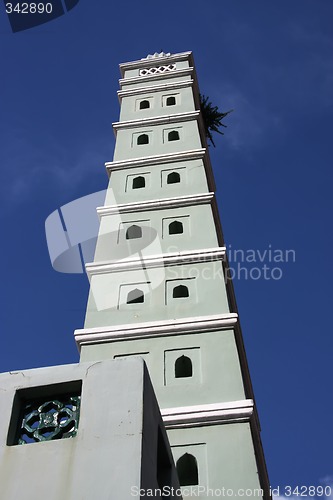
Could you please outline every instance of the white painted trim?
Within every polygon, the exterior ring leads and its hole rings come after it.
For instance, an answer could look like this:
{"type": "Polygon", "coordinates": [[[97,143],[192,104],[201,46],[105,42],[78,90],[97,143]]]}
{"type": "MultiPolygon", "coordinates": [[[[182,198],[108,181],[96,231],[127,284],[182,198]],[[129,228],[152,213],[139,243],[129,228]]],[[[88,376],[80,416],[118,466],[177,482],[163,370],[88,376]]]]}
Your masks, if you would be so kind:
{"type": "Polygon", "coordinates": [[[192,67],[182,69],[169,71],[161,73],[157,73],[144,76],[139,76],[119,79],[119,86],[141,83],[144,85],[145,82],[152,81],[169,78],[178,78],[184,76],[191,76],[194,72],[194,68],[192,67]]]}
{"type": "Polygon", "coordinates": [[[156,57],[150,58],[143,58],[139,60],[123,63],[119,64],[119,67],[122,74],[127,70],[139,68],[144,68],[148,66],[152,66],[168,64],[181,61],[189,59],[193,56],[191,51],[186,52],[178,53],[167,56],[156,57]]]}
{"type": "Polygon", "coordinates": [[[208,181],[209,187],[213,192],[215,189],[215,181],[212,173],[212,169],[208,152],[206,148],[201,148],[199,149],[191,150],[174,153],[169,153],[161,155],[155,155],[138,158],[110,162],[106,162],[105,165],[108,175],[110,176],[113,170],[119,170],[127,168],[132,168],[143,167],[153,165],[157,165],[201,159],[203,160],[204,166],[208,181]]]}
{"type": "Polygon", "coordinates": [[[175,90],[193,86],[193,79],[179,82],[173,82],[152,86],[151,86],[122,90],[117,91],[118,96],[120,100],[125,97],[128,97],[155,92],[159,92],[175,90]]]}
{"type": "Polygon", "coordinates": [[[129,120],[118,122],[114,122],[112,125],[115,132],[122,129],[138,128],[143,127],[148,127],[158,125],[163,125],[176,123],[185,122],[193,120],[198,120],[200,115],[200,111],[200,110],[187,112],[170,114],[166,115],[162,115],[154,117],[143,118],[135,120],[129,120]]]}
{"type": "Polygon", "coordinates": [[[171,265],[181,265],[198,262],[209,262],[223,260],[226,253],[226,247],[217,247],[219,248],[174,252],[135,258],[131,257],[120,260],[87,263],[85,266],[89,279],[94,275],[116,272],[126,271],[147,268],[163,267],[171,265]]]}
{"type": "Polygon", "coordinates": [[[179,162],[190,160],[203,159],[207,153],[205,148],[198,149],[185,151],[174,153],[169,153],[161,155],[155,155],[138,158],[122,160],[118,161],[106,162],[105,166],[108,172],[112,170],[118,170],[128,168],[142,167],[150,165],[166,164],[170,163],[179,162]]]}
{"type": "Polygon", "coordinates": [[[165,425],[167,429],[174,428],[179,428],[199,426],[221,423],[226,421],[231,422],[249,421],[254,411],[254,403],[252,399],[247,399],[247,400],[201,405],[185,407],[161,409],[161,414],[165,425]]]}
{"type": "Polygon", "coordinates": [[[215,195],[214,193],[203,193],[196,195],[189,195],[177,197],[151,200],[107,206],[97,207],[97,212],[100,217],[110,215],[146,211],[165,209],[178,208],[194,205],[198,205],[211,203],[215,195]]]}
{"type": "Polygon", "coordinates": [[[74,331],[74,336],[78,346],[125,340],[134,340],[158,337],[162,336],[181,335],[222,330],[233,329],[237,323],[239,314],[233,313],[194,317],[170,320],[163,320],[130,324],[124,324],[118,325],[79,329],[74,331]]]}

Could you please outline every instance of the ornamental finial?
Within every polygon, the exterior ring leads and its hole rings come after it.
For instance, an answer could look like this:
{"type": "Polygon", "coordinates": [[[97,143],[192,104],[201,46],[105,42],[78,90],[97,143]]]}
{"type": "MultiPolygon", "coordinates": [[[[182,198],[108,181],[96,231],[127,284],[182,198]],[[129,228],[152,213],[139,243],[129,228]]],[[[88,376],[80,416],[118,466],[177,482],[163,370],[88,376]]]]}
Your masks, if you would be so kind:
{"type": "Polygon", "coordinates": [[[162,50],[160,53],[156,52],[153,54],[148,54],[147,57],[143,58],[142,59],[142,60],[149,59],[153,59],[163,57],[167,57],[171,55],[171,53],[164,53],[162,50]]]}

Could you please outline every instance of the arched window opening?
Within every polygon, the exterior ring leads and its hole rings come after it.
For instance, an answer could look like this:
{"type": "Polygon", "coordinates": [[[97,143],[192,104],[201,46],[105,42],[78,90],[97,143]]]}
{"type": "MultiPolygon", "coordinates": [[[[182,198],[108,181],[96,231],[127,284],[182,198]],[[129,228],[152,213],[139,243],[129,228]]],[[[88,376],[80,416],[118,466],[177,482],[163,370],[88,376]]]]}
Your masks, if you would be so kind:
{"type": "Polygon", "coordinates": [[[149,136],[146,134],[140,134],[142,135],[138,136],[137,141],[137,145],[144,145],[149,143],[149,136]]]}
{"type": "Polygon", "coordinates": [[[146,109],[150,108],[150,102],[148,100],[144,100],[140,102],[140,109],[146,109]]]}
{"type": "Polygon", "coordinates": [[[140,177],[135,177],[132,182],[132,189],[137,189],[144,188],[145,186],[145,178],[142,176],[138,176],[140,177]]]}
{"type": "Polygon", "coordinates": [[[185,298],[189,297],[189,291],[187,286],[183,285],[177,285],[173,290],[173,298],[185,298]]]}
{"type": "Polygon", "coordinates": [[[173,173],[169,173],[167,177],[167,184],[172,184],[181,182],[180,181],[180,174],[177,172],[171,172],[173,173]]]}
{"type": "Polygon", "coordinates": [[[175,141],[180,139],[179,132],[175,130],[168,132],[168,141],[175,141]]]}
{"type": "Polygon", "coordinates": [[[174,96],[171,96],[167,97],[166,101],[166,105],[169,106],[176,105],[176,98],[174,96]]]}
{"type": "Polygon", "coordinates": [[[189,453],[185,453],[184,455],[179,458],[176,464],[177,471],[179,480],[180,486],[185,486],[198,485],[198,472],[197,461],[195,457],[189,453]]]}
{"type": "Polygon", "coordinates": [[[183,232],[183,225],[181,222],[177,221],[173,221],[173,222],[169,224],[169,233],[170,235],[175,234],[182,234],[183,232]]]}
{"type": "Polygon", "coordinates": [[[143,291],[137,288],[128,293],[127,298],[127,304],[143,303],[144,301],[144,295],[143,291]]]}
{"type": "Polygon", "coordinates": [[[142,229],[141,227],[136,225],[133,225],[129,227],[126,232],[126,239],[134,239],[141,238],[142,236],[142,229]]]}
{"type": "Polygon", "coordinates": [[[175,363],[175,378],[181,378],[192,377],[193,373],[193,371],[192,362],[190,358],[184,355],[183,355],[177,359],[175,363]]]}

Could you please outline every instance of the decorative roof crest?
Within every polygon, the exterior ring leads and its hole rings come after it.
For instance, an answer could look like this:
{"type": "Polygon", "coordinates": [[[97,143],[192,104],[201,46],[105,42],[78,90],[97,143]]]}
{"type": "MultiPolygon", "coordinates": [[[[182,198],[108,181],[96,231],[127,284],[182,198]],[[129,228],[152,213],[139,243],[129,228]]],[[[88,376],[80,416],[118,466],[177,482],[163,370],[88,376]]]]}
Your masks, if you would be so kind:
{"type": "Polygon", "coordinates": [[[149,59],[153,59],[161,57],[167,57],[171,55],[171,53],[165,53],[162,51],[159,53],[155,52],[154,54],[148,54],[148,56],[144,58],[140,59],[142,60],[149,59]]]}

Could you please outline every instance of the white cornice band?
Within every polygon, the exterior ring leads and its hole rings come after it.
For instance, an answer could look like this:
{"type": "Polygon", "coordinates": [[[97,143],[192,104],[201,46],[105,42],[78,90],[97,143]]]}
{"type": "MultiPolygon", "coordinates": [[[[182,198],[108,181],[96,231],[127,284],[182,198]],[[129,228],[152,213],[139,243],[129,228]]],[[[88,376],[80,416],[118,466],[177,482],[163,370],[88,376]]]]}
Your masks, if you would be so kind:
{"type": "Polygon", "coordinates": [[[140,83],[144,84],[145,82],[152,81],[169,78],[175,78],[191,76],[194,72],[194,68],[192,67],[160,73],[156,73],[143,76],[138,76],[120,79],[119,82],[120,86],[140,83]]]}
{"type": "Polygon", "coordinates": [[[151,118],[144,118],[136,120],[129,120],[118,122],[114,122],[112,125],[116,133],[118,130],[125,129],[136,128],[153,126],[158,125],[163,125],[172,123],[176,123],[185,122],[193,120],[198,120],[200,115],[200,111],[189,111],[191,112],[176,113],[168,115],[162,115],[151,118]]]}
{"type": "Polygon", "coordinates": [[[193,79],[177,82],[173,82],[152,86],[143,87],[130,89],[122,90],[117,91],[119,99],[126,97],[134,96],[154,92],[162,91],[176,90],[193,86],[193,79]]]}
{"type": "Polygon", "coordinates": [[[89,279],[94,275],[116,272],[129,271],[145,268],[152,268],[176,265],[183,265],[191,263],[210,262],[216,261],[224,259],[226,252],[226,247],[219,247],[217,248],[175,252],[134,258],[130,257],[126,259],[112,261],[87,263],[85,267],[88,275],[89,279]]]}
{"type": "Polygon", "coordinates": [[[192,57],[192,51],[187,51],[185,52],[178,53],[157,57],[148,58],[143,58],[139,60],[123,63],[119,64],[119,67],[123,75],[125,70],[129,69],[144,68],[148,66],[156,66],[156,64],[160,65],[173,63],[193,58],[192,57]]]}
{"type": "Polygon", "coordinates": [[[95,344],[123,340],[134,340],[183,334],[181,335],[232,329],[237,325],[238,315],[234,312],[225,314],[186,318],[170,320],[157,321],[118,325],[79,329],[74,331],[74,336],[78,346],[95,344]]]}
{"type": "Polygon", "coordinates": [[[202,193],[204,194],[182,196],[170,198],[158,199],[130,203],[107,206],[97,207],[97,212],[100,217],[109,215],[113,215],[127,213],[156,210],[165,209],[180,208],[193,205],[198,205],[211,203],[215,195],[214,193],[202,193]]]}
{"type": "Polygon", "coordinates": [[[143,167],[143,166],[164,164],[184,161],[191,160],[204,159],[206,152],[206,148],[201,148],[199,149],[191,150],[174,153],[169,153],[161,155],[157,155],[147,156],[139,158],[129,159],[117,161],[107,162],[105,164],[106,169],[110,172],[112,170],[119,170],[127,168],[143,167]]]}
{"type": "Polygon", "coordinates": [[[249,421],[254,411],[254,402],[250,399],[230,402],[224,403],[219,403],[175,408],[161,409],[163,421],[167,429],[176,428],[192,427],[222,423],[226,421],[229,423],[232,422],[249,421]]]}
{"type": "Polygon", "coordinates": [[[206,148],[197,149],[160,155],[155,155],[138,158],[109,162],[104,163],[109,176],[111,175],[112,171],[133,168],[137,168],[155,165],[161,165],[171,163],[203,159],[206,173],[209,185],[211,190],[215,190],[215,182],[212,173],[212,169],[209,156],[206,148]]]}

